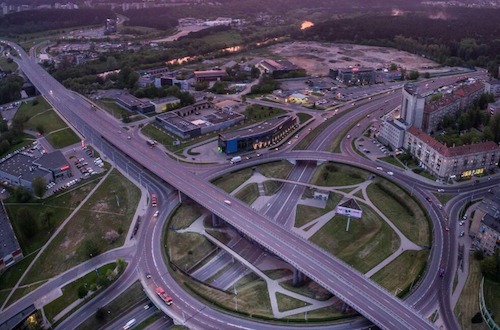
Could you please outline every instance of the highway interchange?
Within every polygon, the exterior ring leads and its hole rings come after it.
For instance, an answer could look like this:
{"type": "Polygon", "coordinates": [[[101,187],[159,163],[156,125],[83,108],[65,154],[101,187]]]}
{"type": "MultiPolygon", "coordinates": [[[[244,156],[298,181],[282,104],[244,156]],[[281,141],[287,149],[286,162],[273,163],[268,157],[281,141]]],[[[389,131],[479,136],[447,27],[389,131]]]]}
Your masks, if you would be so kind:
{"type": "MultiPolygon", "coordinates": [[[[174,298],[175,303],[169,314],[193,328],[236,328],[240,327],[257,328],[277,328],[276,324],[268,325],[224,314],[202,304],[191,297],[169,277],[169,271],[163,261],[161,241],[162,223],[175,203],[178,189],[298,269],[346,302],[379,327],[387,329],[430,329],[434,327],[425,319],[439,304],[441,315],[447,328],[452,329],[459,328],[450,306],[450,293],[453,274],[450,270],[443,280],[436,275],[439,264],[446,264],[448,269],[454,269],[456,261],[456,235],[447,235],[443,229],[443,211],[434,203],[430,205],[429,212],[434,227],[431,260],[427,273],[413,292],[404,302],[396,298],[344,263],[322,251],[315,246],[283,228],[286,223],[286,213],[277,222],[270,220],[283,211],[282,206],[263,215],[211,185],[204,179],[214,177],[225,171],[219,166],[203,166],[203,180],[191,174],[192,166],[187,170],[166,156],[158,149],[150,149],[137,135],[128,141],[119,124],[104,113],[90,111],[90,105],[85,99],[67,90],[36,64],[36,60],[12,45],[21,55],[17,61],[25,74],[54,107],[89,143],[93,145],[112,162],[149,191],[159,194],[161,216],[157,220],[145,221],[136,239],[136,254],[120,252],[125,260],[137,267],[128,267],[120,281],[61,324],[61,328],[74,328],[94,312],[100,306],[123,290],[130,281],[140,278],[152,299],[156,299],[153,290],[157,284],[165,287],[174,298]],[[153,284],[143,276],[146,271],[153,273],[153,284]],[[226,199],[232,199],[231,207],[222,202],[226,199]]],[[[323,151],[344,128],[368,114],[373,114],[386,106],[396,105],[400,98],[396,92],[374,99],[338,119],[333,128],[320,133],[307,150],[268,153],[265,158],[256,158],[235,167],[246,167],[273,160],[284,159],[303,161],[331,160],[353,165],[373,171],[376,164],[352,152],[349,140],[342,141],[343,154],[335,154],[323,151]]],[[[404,186],[410,187],[425,206],[424,196],[437,188],[397,172],[391,179],[404,186]]],[[[17,302],[4,311],[4,315],[20,310],[35,294],[41,296],[50,286],[44,285],[30,295],[17,302]]],[[[463,199],[470,198],[468,194],[462,194],[455,199],[448,210],[450,219],[456,219],[463,199]]],[[[475,185],[476,195],[498,181],[493,180],[475,185]]],[[[290,203],[299,196],[298,188],[280,193],[289,196],[290,203]]],[[[341,325],[348,328],[367,326],[363,319],[341,325]]],[[[297,168],[291,175],[307,181],[312,171],[302,175],[297,168]]],[[[98,259],[103,263],[117,258],[111,252],[98,259]]],[[[445,191],[456,194],[459,189],[447,186],[445,191]]],[[[57,287],[55,282],[65,283],[60,277],[48,283],[57,287]]],[[[451,222],[450,228],[453,233],[455,222],[451,222]]],[[[363,129],[354,127],[352,132],[363,129]]]]}

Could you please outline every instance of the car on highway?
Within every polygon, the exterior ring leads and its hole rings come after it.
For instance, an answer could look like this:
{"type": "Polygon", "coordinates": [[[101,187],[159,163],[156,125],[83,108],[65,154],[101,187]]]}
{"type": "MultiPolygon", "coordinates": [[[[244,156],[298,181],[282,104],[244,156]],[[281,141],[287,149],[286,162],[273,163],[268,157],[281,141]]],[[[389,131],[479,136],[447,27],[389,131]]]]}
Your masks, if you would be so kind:
{"type": "Polygon", "coordinates": [[[375,168],[378,170],[383,171],[383,168],[379,166],[375,168]]]}
{"type": "Polygon", "coordinates": [[[443,193],[444,191],[444,189],[439,189],[437,190],[439,193],[443,193]]]}
{"type": "Polygon", "coordinates": [[[445,226],[445,231],[449,232],[449,227],[447,226],[445,226]]]}
{"type": "Polygon", "coordinates": [[[351,138],[350,137],[350,135],[347,135],[347,139],[351,138]]]}
{"type": "Polygon", "coordinates": [[[224,203],[228,205],[232,205],[231,201],[229,200],[224,200],[224,203]]]}
{"type": "Polygon", "coordinates": [[[392,176],[395,174],[391,171],[388,171],[387,174],[392,176]]]}
{"type": "Polygon", "coordinates": [[[467,220],[467,215],[465,214],[462,219],[465,220],[467,220]]]}
{"type": "Polygon", "coordinates": [[[432,199],[428,196],[425,196],[425,199],[430,203],[432,203],[432,199]]]}
{"type": "Polygon", "coordinates": [[[148,273],[150,272],[146,273],[146,278],[149,279],[152,277],[150,273],[148,273]]]}
{"type": "Polygon", "coordinates": [[[158,217],[159,213],[159,211],[156,211],[153,216],[156,217],[158,217]]]}
{"type": "Polygon", "coordinates": [[[463,237],[465,233],[463,229],[462,231],[461,231],[459,236],[462,237],[463,237]]]}

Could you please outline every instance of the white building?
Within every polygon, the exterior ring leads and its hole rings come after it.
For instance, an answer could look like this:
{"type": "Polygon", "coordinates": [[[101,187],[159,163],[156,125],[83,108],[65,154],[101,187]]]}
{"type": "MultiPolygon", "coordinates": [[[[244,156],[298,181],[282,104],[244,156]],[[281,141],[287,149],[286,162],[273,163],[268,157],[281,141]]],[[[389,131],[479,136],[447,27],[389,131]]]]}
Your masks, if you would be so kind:
{"type": "Polygon", "coordinates": [[[404,143],[405,130],[407,129],[407,125],[400,120],[389,120],[381,123],[380,128],[379,127],[380,132],[378,138],[382,143],[390,145],[393,149],[397,149],[402,147],[404,143]]]}
{"type": "Polygon", "coordinates": [[[500,98],[500,80],[490,80],[492,81],[485,82],[485,91],[494,95],[495,98],[500,98]]]}

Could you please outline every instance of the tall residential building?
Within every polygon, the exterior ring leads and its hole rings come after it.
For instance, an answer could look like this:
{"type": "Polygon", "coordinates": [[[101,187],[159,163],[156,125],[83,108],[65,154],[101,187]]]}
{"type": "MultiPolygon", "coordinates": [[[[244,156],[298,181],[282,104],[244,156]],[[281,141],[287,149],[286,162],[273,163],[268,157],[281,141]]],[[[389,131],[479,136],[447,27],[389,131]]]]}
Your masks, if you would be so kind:
{"type": "Polygon", "coordinates": [[[424,108],[426,100],[424,96],[418,93],[418,87],[416,84],[408,83],[403,86],[402,91],[401,113],[401,117],[404,122],[411,126],[414,126],[418,128],[422,128],[423,120],[423,116],[424,108]]]}

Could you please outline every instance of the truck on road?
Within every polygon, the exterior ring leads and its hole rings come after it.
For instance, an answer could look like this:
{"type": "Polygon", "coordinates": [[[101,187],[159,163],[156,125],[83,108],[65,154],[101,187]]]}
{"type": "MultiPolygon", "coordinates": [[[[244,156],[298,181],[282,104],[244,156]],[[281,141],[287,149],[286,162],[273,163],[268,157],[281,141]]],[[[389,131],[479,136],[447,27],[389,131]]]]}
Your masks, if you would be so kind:
{"type": "Polygon", "coordinates": [[[171,305],[172,303],[172,298],[165,292],[163,288],[159,287],[157,287],[156,292],[159,297],[168,305],[171,305]]]}
{"type": "Polygon", "coordinates": [[[230,161],[231,163],[232,164],[236,163],[241,162],[242,159],[241,156],[236,156],[232,158],[231,159],[230,161]]]}
{"type": "Polygon", "coordinates": [[[148,145],[152,147],[156,146],[157,143],[156,140],[154,140],[148,139],[147,142],[148,145]]]}
{"type": "Polygon", "coordinates": [[[154,207],[158,206],[157,205],[157,195],[155,194],[151,194],[151,205],[154,207]]]}

